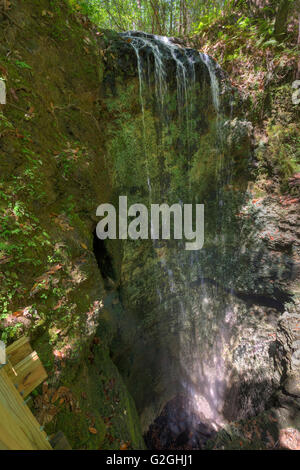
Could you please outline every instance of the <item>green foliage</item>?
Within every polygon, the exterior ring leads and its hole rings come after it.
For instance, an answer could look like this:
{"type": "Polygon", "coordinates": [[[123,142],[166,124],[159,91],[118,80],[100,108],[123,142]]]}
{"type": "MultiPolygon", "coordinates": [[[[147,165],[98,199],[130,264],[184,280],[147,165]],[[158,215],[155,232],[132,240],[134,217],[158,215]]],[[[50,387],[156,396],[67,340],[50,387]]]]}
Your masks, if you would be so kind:
{"type": "Polygon", "coordinates": [[[9,130],[13,129],[14,127],[13,125],[8,119],[1,111],[0,114],[0,136],[3,136],[9,130]]]}
{"type": "Polygon", "coordinates": [[[27,62],[22,61],[16,60],[15,63],[19,68],[31,70],[33,68],[26,63],[27,62]]]}
{"type": "MultiPolygon", "coordinates": [[[[120,31],[137,30],[170,36],[175,35],[190,35],[202,33],[209,27],[218,22],[225,23],[225,19],[229,19],[229,24],[236,26],[237,30],[248,30],[255,26],[263,37],[268,38],[274,35],[274,24],[280,13],[280,7],[276,1],[264,2],[258,2],[254,0],[217,0],[213,2],[206,0],[127,0],[69,0],[72,8],[89,17],[102,28],[114,29],[120,31]]],[[[289,7],[287,11],[291,12],[297,8],[295,0],[289,0],[289,7]]]]}
{"type": "Polygon", "coordinates": [[[285,126],[278,124],[274,125],[270,124],[267,129],[268,141],[268,147],[263,146],[259,148],[257,155],[260,163],[260,172],[268,177],[273,176],[277,177],[281,185],[283,191],[287,189],[288,178],[300,169],[300,146],[297,127],[295,123],[285,126]]]}

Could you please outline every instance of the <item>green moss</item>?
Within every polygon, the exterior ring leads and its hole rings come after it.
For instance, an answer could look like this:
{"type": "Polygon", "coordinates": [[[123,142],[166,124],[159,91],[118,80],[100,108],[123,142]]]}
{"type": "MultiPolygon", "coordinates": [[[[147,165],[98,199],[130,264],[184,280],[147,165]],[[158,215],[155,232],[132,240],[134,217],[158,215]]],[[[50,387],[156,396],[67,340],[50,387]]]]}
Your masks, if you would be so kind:
{"type": "Polygon", "coordinates": [[[260,165],[259,170],[262,175],[265,171],[266,177],[277,177],[283,191],[288,190],[288,180],[291,175],[298,171],[300,163],[300,147],[298,135],[297,125],[293,122],[285,125],[280,123],[273,125],[271,121],[267,128],[267,145],[261,146],[258,150],[257,155],[260,165]]]}
{"type": "MultiPolygon", "coordinates": [[[[115,333],[114,325],[103,320],[98,334],[102,344],[93,352],[94,360],[89,359],[92,339],[95,334],[104,293],[103,282],[92,252],[93,231],[96,224],[96,218],[91,217],[100,203],[108,200],[111,191],[110,178],[104,162],[105,150],[103,124],[99,117],[103,112],[100,96],[100,88],[105,66],[99,53],[96,37],[84,28],[61,2],[35,1],[27,0],[9,13],[18,20],[22,17],[22,29],[14,28],[13,36],[1,37],[1,64],[7,71],[7,87],[15,89],[17,98],[10,97],[9,104],[0,110],[0,134],[3,140],[1,149],[0,206],[1,243],[0,247],[1,271],[0,301],[1,313],[1,338],[10,343],[23,334],[29,335],[49,375],[49,380],[55,388],[65,384],[80,403],[81,412],[75,413],[63,404],[59,413],[46,427],[49,435],[60,430],[65,432],[73,448],[119,448],[122,441],[130,442],[132,447],[140,448],[144,447],[135,406],[110,356],[110,344],[115,333]],[[17,51],[7,56],[5,46],[14,50],[15,40],[19,45],[17,51]],[[116,389],[106,392],[112,379],[116,389]],[[91,434],[89,427],[97,428],[97,434],[91,434]],[[103,421],[114,415],[110,425],[103,421]],[[58,360],[58,351],[63,357],[63,361],[58,360]],[[81,398],[84,390],[88,398],[81,398]],[[86,43],[86,37],[91,38],[91,43],[86,43]]],[[[114,248],[114,256],[120,258],[120,248],[114,248]]]]}

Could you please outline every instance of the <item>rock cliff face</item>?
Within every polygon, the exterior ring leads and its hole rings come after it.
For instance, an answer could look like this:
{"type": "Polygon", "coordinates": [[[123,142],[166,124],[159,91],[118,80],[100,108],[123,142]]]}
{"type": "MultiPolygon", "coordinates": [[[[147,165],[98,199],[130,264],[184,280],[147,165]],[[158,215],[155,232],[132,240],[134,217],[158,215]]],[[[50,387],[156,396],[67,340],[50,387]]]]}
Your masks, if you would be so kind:
{"type": "Polygon", "coordinates": [[[110,346],[117,327],[104,309],[105,281],[101,276],[93,251],[93,232],[97,222],[95,214],[97,206],[109,199],[112,189],[104,158],[103,134],[107,123],[101,118],[102,110],[101,85],[104,62],[98,42],[98,37],[84,18],[72,14],[63,2],[45,1],[12,2],[9,18],[0,12],[0,73],[6,81],[7,103],[0,109],[1,225],[1,331],[3,340],[9,343],[23,334],[28,334],[49,374],[49,391],[31,400],[33,410],[50,435],[57,430],[65,432],[72,448],[119,449],[122,444],[138,448],[144,447],[138,416],[133,400],[110,356],[110,346]],[[63,404],[51,403],[54,394],[62,386],[69,390],[63,404]],[[88,428],[97,429],[97,434],[92,434],[88,428]]]}
{"type": "MultiPolygon", "coordinates": [[[[219,429],[227,423],[250,417],[285,402],[286,384],[299,385],[297,362],[297,334],[297,302],[299,227],[298,197],[281,197],[262,192],[261,198],[256,196],[257,188],[250,175],[256,163],[250,123],[241,119],[232,102],[232,92],[226,78],[212,61],[208,67],[204,57],[197,61],[195,51],[178,49],[168,42],[168,51],[161,44],[161,39],[150,35],[128,33],[125,37],[127,44],[114,52],[119,61],[126,57],[127,67],[137,57],[132,73],[123,75],[113,96],[119,118],[111,120],[111,127],[121,122],[123,126],[111,133],[110,156],[117,194],[130,194],[131,202],[159,203],[195,200],[206,204],[206,226],[204,250],[192,254],[184,252],[183,246],[161,242],[123,242],[123,256],[120,268],[120,300],[127,314],[119,317],[120,333],[114,347],[114,357],[135,399],[144,432],[162,411],[165,425],[166,403],[181,395],[186,401],[186,427],[192,426],[195,414],[213,429],[219,429]],[[176,94],[177,59],[187,70],[178,80],[188,77],[190,62],[194,63],[194,79],[200,89],[191,92],[191,83],[185,84],[191,94],[183,105],[177,81],[177,105],[171,102],[176,94]],[[158,79],[166,79],[164,106],[159,106],[161,98],[154,85],[158,79]],[[135,169],[133,181],[124,168],[118,168],[125,160],[135,169]],[[191,106],[187,124],[180,124],[180,116],[191,106]],[[165,69],[162,73],[160,62],[156,58],[158,47],[165,69]],[[124,103],[124,88],[132,91],[124,103]],[[139,83],[133,80],[134,70],[138,71],[139,83]],[[184,58],[188,53],[190,61],[187,65],[184,58]]],[[[153,445],[153,431],[146,440],[153,445]]],[[[297,408],[296,402],[290,406],[297,408]]]]}
{"type": "Polygon", "coordinates": [[[51,389],[67,385],[78,403],[77,412],[64,405],[42,413],[46,403],[36,400],[36,411],[49,432],[63,429],[74,448],[96,448],[143,447],[142,431],[149,447],[239,447],[241,439],[248,443],[252,417],[257,415],[261,431],[252,446],[274,448],[281,427],[299,427],[299,385],[300,343],[299,328],[300,226],[297,176],[290,181],[295,195],[281,198],[266,184],[263,188],[256,183],[257,154],[252,125],[240,115],[240,98],[218,66],[209,57],[165,39],[141,33],[118,34],[94,29],[85,17],[75,16],[57,2],[25,2],[10,11],[13,22],[2,15],[1,72],[7,82],[8,104],[1,107],[1,227],[5,241],[0,247],[2,269],[2,329],[8,342],[26,331],[48,369],[51,389]],[[128,204],[205,203],[205,244],[201,251],[187,252],[180,241],[145,240],[99,241],[95,235],[97,205],[107,201],[117,205],[119,194],[128,196],[128,204]],[[184,425],[174,424],[174,408],[184,425]],[[161,436],[162,425],[170,431],[166,439],[161,436]],[[231,423],[239,421],[239,430],[231,423]]]}

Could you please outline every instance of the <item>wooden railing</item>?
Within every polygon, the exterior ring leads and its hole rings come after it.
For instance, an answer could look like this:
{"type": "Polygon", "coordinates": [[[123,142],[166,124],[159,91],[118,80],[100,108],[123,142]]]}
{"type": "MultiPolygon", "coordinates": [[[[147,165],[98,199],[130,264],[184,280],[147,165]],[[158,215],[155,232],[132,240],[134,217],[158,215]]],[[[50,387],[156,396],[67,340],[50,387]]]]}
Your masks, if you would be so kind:
{"type": "Polygon", "coordinates": [[[32,350],[28,339],[24,337],[9,346],[6,350],[6,365],[0,365],[0,450],[52,450],[46,434],[41,427],[32,413],[24,400],[36,387],[46,379],[47,375],[45,370],[36,352],[32,350]]]}

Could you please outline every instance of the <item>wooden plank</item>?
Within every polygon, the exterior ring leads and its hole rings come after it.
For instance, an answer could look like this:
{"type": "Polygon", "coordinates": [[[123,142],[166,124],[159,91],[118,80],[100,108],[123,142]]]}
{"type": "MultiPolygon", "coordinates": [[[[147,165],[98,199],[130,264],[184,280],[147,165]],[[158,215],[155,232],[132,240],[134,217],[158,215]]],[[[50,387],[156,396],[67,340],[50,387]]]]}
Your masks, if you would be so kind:
{"type": "Polygon", "coordinates": [[[0,397],[0,450],[36,450],[36,448],[30,441],[26,435],[23,429],[19,427],[18,421],[4,406],[0,397]]]}
{"type": "Polygon", "coordinates": [[[5,345],[1,340],[0,342],[0,365],[6,364],[6,350],[5,345]]]}
{"type": "Polygon", "coordinates": [[[31,354],[33,350],[29,342],[29,338],[24,336],[6,348],[6,355],[9,360],[13,366],[14,366],[21,361],[27,356],[31,354]]]}
{"type": "Polygon", "coordinates": [[[41,430],[40,426],[7,375],[3,367],[0,371],[0,448],[15,450],[19,449],[28,450],[52,450],[50,443],[48,442],[46,434],[41,430]]]}
{"type": "Polygon", "coordinates": [[[5,368],[6,371],[13,384],[16,386],[19,392],[24,399],[27,396],[39,385],[47,378],[47,374],[36,352],[34,351],[26,357],[21,361],[14,365],[13,369],[9,367],[9,363],[5,368]]]}

